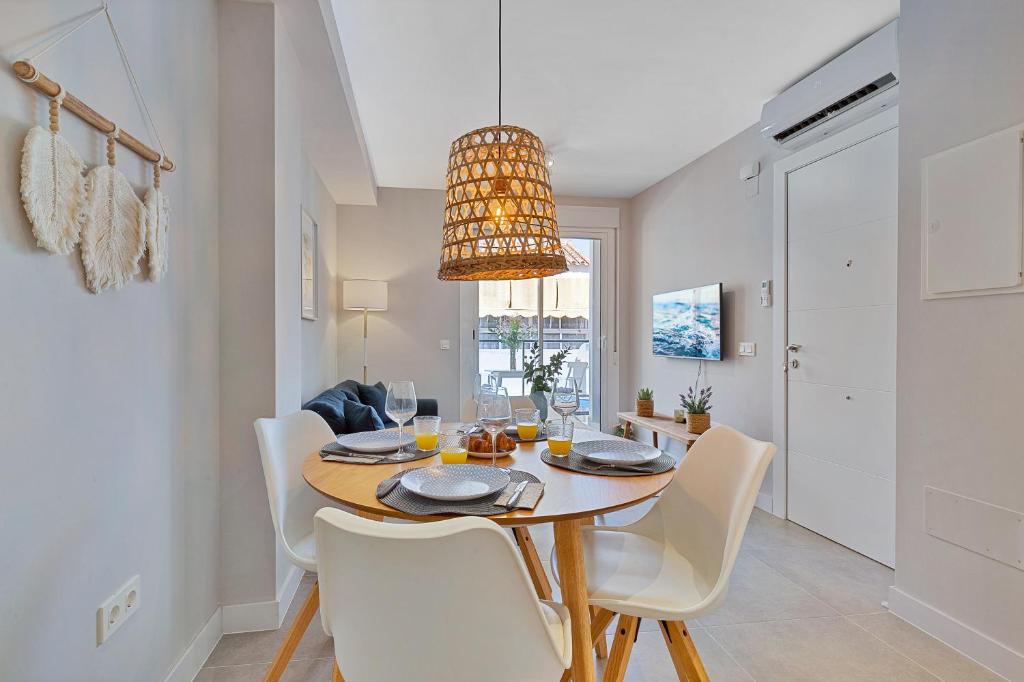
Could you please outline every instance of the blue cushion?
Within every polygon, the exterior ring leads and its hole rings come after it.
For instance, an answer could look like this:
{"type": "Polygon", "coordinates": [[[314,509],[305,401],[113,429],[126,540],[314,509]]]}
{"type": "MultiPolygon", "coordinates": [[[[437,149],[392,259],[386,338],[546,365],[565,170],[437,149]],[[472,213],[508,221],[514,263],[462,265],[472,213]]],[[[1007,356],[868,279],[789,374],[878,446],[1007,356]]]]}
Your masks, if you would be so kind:
{"type": "Polygon", "coordinates": [[[379,430],[384,428],[384,424],[376,411],[373,407],[352,401],[344,400],[345,421],[346,427],[348,433],[379,430]]]}
{"type": "Polygon", "coordinates": [[[356,384],[360,402],[373,408],[386,425],[395,425],[395,422],[386,416],[386,404],[387,388],[381,381],[374,385],[362,384],[356,384]]]}
{"type": "Polygon", "coordinates": [[[322,417],[336,434],[348,433],[347,429],[346,418],[343,401],[337,399],[325,392],[303,405],[303,409],[313,411],[322,417]]]}
{"type": "Polygon", "coordinates": [[[343,395],[347,399],[356,402],[361,402],[358,388],[359,384],[353,380],[345,380],[334,387],[331,391],[337,392],[343,395]]]}

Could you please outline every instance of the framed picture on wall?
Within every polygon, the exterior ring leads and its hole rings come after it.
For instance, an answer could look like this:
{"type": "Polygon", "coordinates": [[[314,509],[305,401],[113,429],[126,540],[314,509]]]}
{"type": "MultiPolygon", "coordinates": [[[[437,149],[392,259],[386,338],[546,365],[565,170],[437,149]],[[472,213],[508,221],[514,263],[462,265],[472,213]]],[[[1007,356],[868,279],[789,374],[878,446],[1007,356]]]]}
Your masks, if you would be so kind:
{"type": "Polygon", "coordinates": [[[301,264],[301,318],[315,321],[318,317],[318,225],[304,209],[301,212],[301,240],[300,244],[301,264]]]}

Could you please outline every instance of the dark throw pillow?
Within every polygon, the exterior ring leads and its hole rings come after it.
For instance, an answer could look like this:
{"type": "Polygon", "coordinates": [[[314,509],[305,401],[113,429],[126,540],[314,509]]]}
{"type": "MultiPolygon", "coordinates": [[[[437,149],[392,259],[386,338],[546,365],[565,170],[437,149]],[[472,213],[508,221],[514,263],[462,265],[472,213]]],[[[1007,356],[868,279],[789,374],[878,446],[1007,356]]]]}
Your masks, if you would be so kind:
{"type": "Polygon", "coordinates": [[[357,388],[360,402],[373,408],[385,425],[393,426],[395,423],[386,414],[385,408],[386,404],[387,388],[381,381],[373,385],[365,384],[357,384],[357,388]]]}
{"type": "Polygon", "coordinates": [[[384,428],[384,424],[375,409],[371,406],[347,400],[344,403],[345,423],[347,432],[350,433],[379,430],[384,428]]]}
{"type": "Polygon", "coordinates": [[[346,416],[344,406],[344,399],[339,399],[325,392],[304,405],[302,409],[314,411],[325,420],[335,434],[343,434],[348,432],[346,416]]]}

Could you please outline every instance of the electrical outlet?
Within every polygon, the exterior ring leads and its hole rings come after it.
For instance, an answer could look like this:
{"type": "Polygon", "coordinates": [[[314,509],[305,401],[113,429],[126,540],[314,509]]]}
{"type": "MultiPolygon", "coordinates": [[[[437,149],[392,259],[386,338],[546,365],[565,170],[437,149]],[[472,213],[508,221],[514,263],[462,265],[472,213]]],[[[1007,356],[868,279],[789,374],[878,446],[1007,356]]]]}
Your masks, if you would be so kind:
{"type": "Polygon", "coordinates": [[[120,589],[101,604],[97,611],[97,646],[102,644],[130,617],[140,608],[141,600],[140,577],[136,575],[123,585],[120,589]]]}

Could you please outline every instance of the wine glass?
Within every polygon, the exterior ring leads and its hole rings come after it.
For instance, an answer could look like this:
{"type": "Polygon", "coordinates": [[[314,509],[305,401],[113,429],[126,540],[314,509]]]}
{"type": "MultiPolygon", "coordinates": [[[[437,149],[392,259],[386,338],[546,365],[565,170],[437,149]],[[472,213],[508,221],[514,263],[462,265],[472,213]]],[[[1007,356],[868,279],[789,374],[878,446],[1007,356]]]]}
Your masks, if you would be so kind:
{"type": "Polygon", "coordinates": [[[398,452],[389,459],[396,460],[408,460],[416,455],[406,452],[402,442],[404,434],[404,424],[416,415],[417,409],[417,403],[414,385],[412,381],[396,381],[390,383],[388,387],[385,406],[386,415],[398,424],[398,452]]]}
{"type": "Polygon", "coordinates": [[[481,391],[477,407],[477,416],[478,420],[486,431],[491,434],[492,446],[492,466],[496,466],[497,450],[497,435],[511,422],[512,414],[507,388],[495,388],[481,391]]]}
{"type": "Polygon", "coordinates": [[[563,426],[566,424],[568,417],[576,412],[579,408],[579,386],[578,382],[570,377],[563,382],[555,381],[551,395],[550,402],[552,409],[562,417],[563,426]]]}

